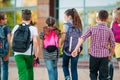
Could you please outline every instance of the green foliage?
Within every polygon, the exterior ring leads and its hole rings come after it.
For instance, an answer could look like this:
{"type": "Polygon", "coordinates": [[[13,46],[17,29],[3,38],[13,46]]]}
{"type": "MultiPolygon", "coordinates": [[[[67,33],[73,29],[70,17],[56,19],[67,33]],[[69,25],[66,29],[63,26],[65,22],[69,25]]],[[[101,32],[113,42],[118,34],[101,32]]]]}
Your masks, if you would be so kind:
{"type": "Polygon", "coordinates": [[[7,12],[8,22],[7,20],[7,25],[11,27],[10,28],[11,30],[14,26],[14,13],[12,12],[7,12]]]}
{"type": "Polygon", "coordinates": [[[4,1],[0,2],[0,6],[3,7],[13,7],[12,3],[11,5],[11,0],[2,0],[4,1]]]}

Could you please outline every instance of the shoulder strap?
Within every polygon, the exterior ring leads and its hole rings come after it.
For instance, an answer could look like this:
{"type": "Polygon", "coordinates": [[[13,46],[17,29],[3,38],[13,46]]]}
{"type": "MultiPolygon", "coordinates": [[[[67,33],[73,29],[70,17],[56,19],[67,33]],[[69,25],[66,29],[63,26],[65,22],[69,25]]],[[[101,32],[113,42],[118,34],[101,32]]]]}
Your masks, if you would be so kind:
{"type": "Polygon", "coordinates": [[[3,31],[5,39],[6,38],[7,38],[6,34],[7,35],[5,32],[5,27],[7,26],[4,25],[2,25],[0,26],[3,31]]]}
{"type": "Polygon", "coordinates": [[[70,27],[74,26],[73,25],[73,24],[69,22],[67,23],[63,23],[69,26],[70,27]]]}
{"type": "Polygon", "coordinates": [[[31,25],[32,24],[27,24],[23,23],[18,25],[20,26],[18,27],[25,26],[26,27],[30,27],[31,25]]]}

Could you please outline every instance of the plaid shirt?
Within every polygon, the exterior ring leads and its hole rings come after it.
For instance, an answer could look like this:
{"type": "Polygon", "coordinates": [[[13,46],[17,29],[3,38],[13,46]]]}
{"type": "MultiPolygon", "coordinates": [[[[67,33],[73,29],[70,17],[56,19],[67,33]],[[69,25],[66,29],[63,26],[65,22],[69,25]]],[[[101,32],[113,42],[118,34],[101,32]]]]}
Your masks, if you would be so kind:
{"type": "Polygon", "coordinates": [[[84,40],[90,36],[91,36],[90,41],[91,41],[90,45],[89,54],[95,57],[101,58],[104,57],[108,57],[110,52],[109,51],[108,45],[110,44],[110,47],[113,48],[115,47],[115,41],[113,33],[111,30],[112,29],[110,29],[105,25],[107,24],[100,23],[95,26],[91,27],[86,31],[88,32],[86,32],[80,37],[84,39],[84,40]]]}

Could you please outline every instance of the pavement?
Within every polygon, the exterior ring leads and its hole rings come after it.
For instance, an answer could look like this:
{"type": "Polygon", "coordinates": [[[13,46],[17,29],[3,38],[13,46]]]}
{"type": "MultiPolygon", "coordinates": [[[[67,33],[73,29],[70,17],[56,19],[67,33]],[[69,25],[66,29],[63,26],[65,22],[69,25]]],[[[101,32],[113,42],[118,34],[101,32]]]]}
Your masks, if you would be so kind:
{"type": "MultiPolygon", "coordinates": [[[[78,65],[78,80],[90,80],[89,77],[89,70],[88,66],[89,68],[88,60],[79,60],[78,65]]],[[[47,69],[46,69],[43,59],[40,59],[40,63],[39,67],[34,67],[34,80],[49,80],[48,77],[47,69]]],[[[14,60],[14,57],[12,57],[10,58],[9,69],[9,80],[18,80],[17,68],[14,60]]],[[[118,65],[116,61],[114,59],[113,63],[115,68],[114,71],[114,75],[113,80],[120,80],[120,75],[119,77],[120,73],[120,70],[118,69],[118,65]]],[[[59,59],[58,64],[58,80],[64,80],[64,74],[63,76],[62,66],[61,68],[62,64],[62,59],[59,59]]]]}

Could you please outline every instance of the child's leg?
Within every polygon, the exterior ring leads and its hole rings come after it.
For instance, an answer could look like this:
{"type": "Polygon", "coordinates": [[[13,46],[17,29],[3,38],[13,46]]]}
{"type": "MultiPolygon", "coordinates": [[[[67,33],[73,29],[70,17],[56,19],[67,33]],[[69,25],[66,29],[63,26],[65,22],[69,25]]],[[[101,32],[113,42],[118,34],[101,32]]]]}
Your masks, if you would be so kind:
{"type": "Polygon", "coordinates": [[[109,80],[108,77],[108,60],[109,62],[108,57],[103,57],[105,58],[100,58],[100,62],[99,71],[99,80],[109,80]]]}
{"type": "Polygon", "coordinates": [[[78,80],[77,65],[79,57],[79,55],[75,56],[77,57],[72,57],[71,60],[71,70],[72,80],[78,80]]]}
{"type": "Polygon", "coordinates": [[[30,55],[25,55],[25,59],[27,72],[27,79],[25,80],[34,80],[34,76],[33,67],[33,59],[34,57],[30,55]]]}
{"type": "Polygon", "coordinates": [[[109,80],[113,80],[114,68],[113,63],[110,61],[109,60],[108,67],[108,73],[109,77],[107,77],[111,79],[109,80]]]}
{"type": "Polygon", "coordinates": [[[16,63],[18,70],[18,72],[19,80],[26,80],[27,76],[27,74],[26,70],[27,72],[25,60],[24,57],[24,55],[16,55],[15,58],[16,63]]]}
{"type": "Polygon", "coordinates": [[[120,58],[117,58],[119,70],[120,70],[120,58]]]}
{"type": "Polygon", "coordinates": [[[64,74],[65,79],[68,78],[70,78],[69,68],[69,64],[70,56],[68,56],[64,53],[63,52],[63,57],[62,66],[64,74]]]}
{"type": "Polygon", "coordinates": [[[89,65],[90,65],[89,70],[90,68],[90,80],[97,80],[99,67],[101,65],[99,63],[100,59],[98,58],[96,58],[92,56],[90,56],[89,65]]]}

